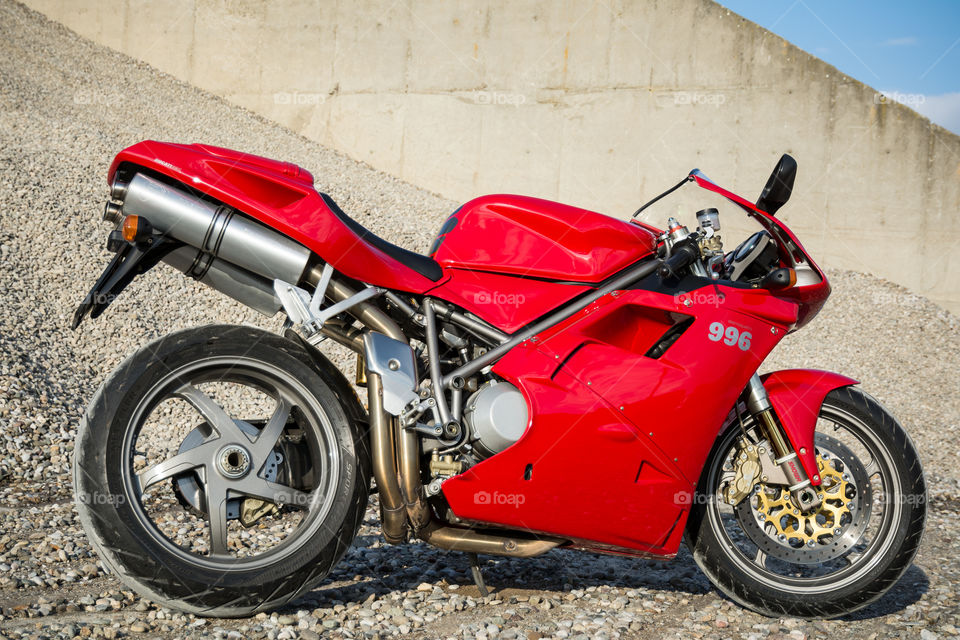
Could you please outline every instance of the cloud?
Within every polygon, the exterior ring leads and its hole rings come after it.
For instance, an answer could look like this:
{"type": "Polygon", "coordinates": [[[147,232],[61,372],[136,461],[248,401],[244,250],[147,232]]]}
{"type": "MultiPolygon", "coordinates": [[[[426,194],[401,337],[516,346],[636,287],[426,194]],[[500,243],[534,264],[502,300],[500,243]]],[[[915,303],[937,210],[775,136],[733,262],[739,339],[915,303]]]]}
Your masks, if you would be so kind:
{"type": "Polygon", "coordinates": [[[881,43],[881,46],[887,47],[910,46],[918,44],[917,38],[910,36],[905,37],[891,38],[881,43]]]}
{"type": "Polygon", "coordinates": [[[930,119],[935,123],[951,131],[960,135],[960,91],[938,95],[927,95],[921,104],[911,105],[914,109],[930,119]]]}

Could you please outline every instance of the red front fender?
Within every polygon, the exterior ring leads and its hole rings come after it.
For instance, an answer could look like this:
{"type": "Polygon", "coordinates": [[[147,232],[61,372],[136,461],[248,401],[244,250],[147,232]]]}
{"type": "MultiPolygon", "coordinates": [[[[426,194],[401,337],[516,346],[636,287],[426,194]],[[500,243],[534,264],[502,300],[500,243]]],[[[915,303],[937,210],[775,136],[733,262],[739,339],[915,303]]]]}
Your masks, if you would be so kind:
{"type": "Polygon", "coordinates": [[[793,369],[773,372],[761,377],[775,411],[789,439],[813,485],[820,485],[820,478],[815,456],[814,435],[819,412],[825,396],[835,389],[856,384],[856,380],[839,374],[818,370],[793,369]]]}

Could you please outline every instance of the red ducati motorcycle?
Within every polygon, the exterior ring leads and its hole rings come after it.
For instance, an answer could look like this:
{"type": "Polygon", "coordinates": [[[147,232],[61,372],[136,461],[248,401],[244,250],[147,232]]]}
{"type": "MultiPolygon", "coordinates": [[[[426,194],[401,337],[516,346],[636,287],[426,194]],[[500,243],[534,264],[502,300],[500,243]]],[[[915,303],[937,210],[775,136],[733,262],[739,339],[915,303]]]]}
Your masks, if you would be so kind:
{"type": "Polygon", "coordinates": [[[786,370],[758,376],[757,367],[785,335],[811,321],[830,294],[827,278],[775,213],[790,197],[797,163],[785,154],[755,204],[716,185],[696,169],[665,195],[689,182],[728,199],[761,227],[732,251],[723,250],[717,209],[700,210],[693,232],[671,218],[663,230],[548,201],[511,195],[484,196],[464,204],[445,221],[427,257],[401,248],[370,233],[314,187],[312,174],[295,165],[210,146],[146,142],[122,150],[109,169],[110,200],[104,210],[114,257],[75,314],[74,328],[88,315],[95,319],[136,276],[163,262],[269,316],[285,313],[282,336],[247,326],[208,326],[171,333],[131,355],[95,392],[78,433],[74,471],[77,503],[86,532],[106,564],[131,588],[166,606],[203,615],[243,616],[282,605],[324,579],[352,543],[372,492],[378,493],[383,538],[394,545],[415,537],[442,549],[530,558],[560,547],[661,559],[675,556],[684,537],[698,565],[720,591],[743,606],[770,615],[830,618],[876,600],[901,577],[917,551],[924,527],[926,488],[915,446],[896,419],[848,377],[823,371],[786,370]],[[322,351],[326,340],[356,353],[355,386],[322,351]]]}

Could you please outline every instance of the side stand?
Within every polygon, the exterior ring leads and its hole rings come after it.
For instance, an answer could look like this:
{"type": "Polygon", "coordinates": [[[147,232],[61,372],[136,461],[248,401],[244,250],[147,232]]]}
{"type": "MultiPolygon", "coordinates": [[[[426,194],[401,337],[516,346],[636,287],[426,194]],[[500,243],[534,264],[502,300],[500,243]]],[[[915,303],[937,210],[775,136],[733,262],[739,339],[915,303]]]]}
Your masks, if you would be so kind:
{"type": "Polygon", "coordinates": [[[468,553],[472,577],[478,588],[481,597],[485,597],[490,594],[486,586],[481,570],[477,553],[468,553]]]}

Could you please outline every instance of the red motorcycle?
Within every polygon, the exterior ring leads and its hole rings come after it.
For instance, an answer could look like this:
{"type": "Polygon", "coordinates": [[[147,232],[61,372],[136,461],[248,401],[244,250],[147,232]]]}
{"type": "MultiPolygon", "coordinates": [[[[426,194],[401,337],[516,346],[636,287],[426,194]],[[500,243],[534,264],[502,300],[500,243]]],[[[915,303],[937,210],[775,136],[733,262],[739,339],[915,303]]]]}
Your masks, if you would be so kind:
{"type": "Polygon", "coordinates": [[[75,314],[73,325],[100,314],[133,279],[161,261],[269,316],[286,313],[283,336],[247,326],[208,326],[171,333],[131,355],[96,391],[78,432],[74,476],[78,508],[88,536],[106,564],[130,587],[166,606],[203,615],[243,616],[282,605],[324,579],[353,542],[371,493],[378,493],[383,538],[396,545],[412,538],[470,554],[479,588],[484,589],[475,554],[533,557],[559,547],[643,557],[672,558],[684,537],[697,563],[719,591],[746,607],[770,615],[828,617],[848,613],[880,597],[901,577],[919,548],[925,517],[926,488],[916,449],[898,421],[846,376],[822,371],[786,370],[758,376],[757,367],[785,335],[812,320],[831,292],[826,277],[775,213],[790,197],[797,163],[784,154],[755,205],[713,183],[697,169],[659,199],[689,182],[729,199],[762,227],[733,250],[724,252],[717,209],[699,210],[694,232],[670,218],[666,230],[521,195],[484,196],[462,205],[444,223],[427,257],[373,235],[314,187],[312,174],[295,165],[214,147],[146,141],[121,151],[109,169],[110,198],[103,217],[115,226],[107,241],[115,256],[75,314]],[[366,407],[345,375],[319,350],[326,339],[356,353],[355,387],[366,387],[366,407]]]}

